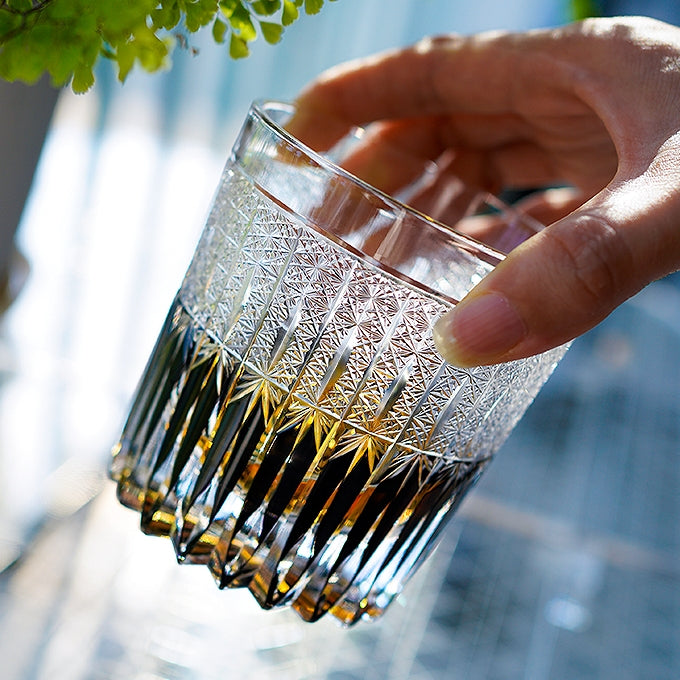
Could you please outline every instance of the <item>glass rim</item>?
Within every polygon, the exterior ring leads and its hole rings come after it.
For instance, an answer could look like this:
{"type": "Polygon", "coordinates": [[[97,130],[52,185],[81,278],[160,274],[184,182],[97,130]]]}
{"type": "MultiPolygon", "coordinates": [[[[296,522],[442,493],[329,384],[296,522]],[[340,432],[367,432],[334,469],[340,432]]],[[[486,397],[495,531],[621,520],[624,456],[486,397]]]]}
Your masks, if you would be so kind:
{"type": "MultiPolygon", "coordinates": [[[[507,254],[486,243],[418,210],[407,203],[379,189],[345,169],[322,152],[316,151],[293,135],[271,116],[268,111],[273,109],[291,114],[295,111],[295,105],[290,102],[267,98],[258,98],[251,103],[250,112],[254,115],[275,134],[298,149],[317,165],[329,172],[338,175],[391,207],[396,211],[407,213],[410,217],[420,222],[424,228],[436,231],[438,235],[443,236],[472,255],[478,256],[483,254],[486,262],[496,260],[491,263],[495,266],[505,259],[507,254]]],[[[509,211],[523,219],[528,216],[488,192],[480,190],[487,202],[504,211],[509,211]]],[[[316,225],[320,230],[330,234],[336,242],[339,237],[320,225],[316,225]]],[[[353,251],[358,249],[350,246],[353,251]]]]}

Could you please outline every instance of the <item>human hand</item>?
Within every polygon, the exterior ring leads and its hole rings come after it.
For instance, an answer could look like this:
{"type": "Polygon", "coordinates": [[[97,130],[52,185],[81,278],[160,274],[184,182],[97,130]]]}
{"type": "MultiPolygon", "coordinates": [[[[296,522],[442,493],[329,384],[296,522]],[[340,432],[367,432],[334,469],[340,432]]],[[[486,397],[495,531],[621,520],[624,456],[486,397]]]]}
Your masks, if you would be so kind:
{"type": "Polygon", "coordinates": [[[680,29],[649,18],[592,19],[553,30],[429,38],[409,48],[346,64],[324,74],[301,93],[289,129],[316,150],[328,149],[354,126],[371,125],[358,153],[353,154],[351,172],[392,194],[412,180],[424,160],[441,161],[442,179],[451,172],[467,183],[492,191],[567,184],[569,190],[550,190],[532,197],[530,213],[549,226],[516,248],[435,326],[435,340],[445,359],[461,366],[495,363],[530,356],[575,338],[604,319],[613,309],[654,280],[680,267],[680,29]]]}

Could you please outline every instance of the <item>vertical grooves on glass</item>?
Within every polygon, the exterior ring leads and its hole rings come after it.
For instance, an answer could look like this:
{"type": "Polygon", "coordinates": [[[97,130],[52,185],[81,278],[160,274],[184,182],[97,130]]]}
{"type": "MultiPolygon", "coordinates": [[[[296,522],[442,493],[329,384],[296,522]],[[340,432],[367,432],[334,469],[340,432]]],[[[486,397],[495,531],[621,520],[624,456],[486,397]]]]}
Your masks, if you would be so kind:
{"type": "MultiPolygon", "coordinates": [[[[223,181],[204,234],[140,382],[110,469],[122,504],[139,511],[144,532],[171,537],[179,561],[206,564],[221,587],[248,587],[263,608],[291,605],[305,620],[314,621],[329,611],[346,625],[381,614],[432,548],[443,525],[554,366],[563,349],[534,360],[461,371],[444,364],[432,345],[431,324],[450,306],[450,302],[343,247],[337,234],[326,237],[312,219],[315,214],[344,218],[341,208],[326,213],[310,197],[288,186],[281,196],[271,197],[258,188],[261,179],[269,190],[290,180],[295,184],[312,166],[289,139],[277,147],[277,132],[252,113],[223,181]],[[294,207],[283,200],[298,193],[294,207]]],[[[473,282],[484,270],[468,250],[441,271],[473,282]]],[[[326,191],[327,168],[318,166],[314,189],[326,191]]],[[[379,205],[390,206],[381,198],[355,214],[368,215],[379,205]]],[[[383,226],[396,215],[387,211],[375,218],[383,226]]]]}
{"type": "MultiPolygon", "coordinates": [[[[270,417],[263,424],[260,440],[252,458],[253,474],[241,483],[246,494],[244,505],[237,519],[226,525],[211,557],[210,566],[212,573],[222,586],[229,585],[233,579],[240,579],[242,570],[248,570],[247,564],[257,551],[260,543],[265,538],[262,527],[256,532],[250,531],[250,542],[247,535],[240,537],[239,532],[255,512],[265,507],[278,485],[277,480],[288,460],[295,461],[295,450],[301,439],[297,432],[288,451],[273,452],[272,448],[280,444],[281,434],[290,432],[291,425],[285,423],[290,416],[289,409],[295,398],[295,390],[303,379],[307,366],[314,356],[314,352],[343,299],[344,294],[351,281],[351,276],[355,266],[354,262],[345,274],[343,282],[330,303],[328,311],[321,322],[301,364],[297,368],[297,375],[280,403],[276,405],[270,417]],[[268,473],[273,460],[281,458],[279,470],[271,480],[268,491],[256,484],[256,478],[268,454],[272,457],[262,474],[268,473]],[[255,483],[250,505],[248,494],[255,483]]],[[[300,465],[311,466],[316,464],[316,456],[311,460],[291,466],[287,472],[295,478],[300,465]]],[[[288,477],[291,497],[297,487],[288,477]]],[[[264,520],[259,517],[254,520],[260,523],[264,520]]],[[[307,424],[303,420],[301,429],[307,424]]]]}
{"type": "MultiPolygon", "coordinates": [[[[221,522],[215,522],[219,510],[247,463],[247,456],[241,453],[238,446],[243,440],[243,432],[248,433],[247,440],[253,437],[263,416],[261,406],[257,403],[258,393],[248,398],[247,392],[235,404],[233,399],[246,370],[246,363],[256,343],[258,334],[269,311],[269,307],[277,292],[295,252],[295,247],[299,241],[298,235],[277,277],[273,282],[256,324],[255,330],[238,362],[227,378],[217,418],[217,427],[211,441],[206,460],[195,478],[195,483],[187,488],[172,530],[173,542],[179,558],[185,560],[205,562],[208,558],[205,549],[198,545],[199,541],[207,542],[211,551],[221,530],[221,522]],[[205,536],[209,529],[211,536],[205,536]],[[195,549],[197,554],[191,555],[195,549]]],[[[237,320],[233,309],[228,328],[232,330],[237,320]]],[[[222,342],[227,344],[229,332],[222,342]]]]}
{"type": "MultiPolygon", "coordinates": [[[[384,474],[392,457],[398,450],[400,437],[412,422],[422,400],[406,420],[398,437],[382,451],[365,451],[359,447],[344,453],[348,463],[344,477],[337,487],[335,500],[344,496],[353,501],[342,512],[330,513],[333,504],[324,506],[316,531],[310,526],[310,538],[314,538],[315,532],[324,536],[320,544],[306,561],[306,579],[296,583],[291,581],[292,568],[287,568],[284,593],[292,587],[293,606],[305,619],[314,620],[320,617],[340,599],[366,565],[364,554],[371,554],[386,537],[417,491],[420,481],[411,469],[403,477],[397,473],[390,476],[384,474]],[[351,493],[342,494],[343,484],[352,479],[351,493]],[[335,525],[326,529],[328,515],[336,517],[335,525]],[[361,464],[364,456],[369,464],[361,464]]],[[[338,422],[344,424],[353,404],[369,378],[380,354],[393,340],[393,333],[401,322],[405,302],[371,361],[350,402],[338,422]]],[[[268,604],[273,595],[270,580],[268,596],[264,597],[258,573],[251,585],[262,606],[268,604]]],[[[278,559],[295,564],[297,546],[287,541],[288,554],[284,553],[278,559]]],[[[378,405],[375,422],[385,414],[393,400],[391,394],[378,405]]],[[[342,441],[342,431],[333,435],[339,446],[342,441]]],[[[408,375],[408,363],[399,375],[408,375]]],[[[296,571],[299,579],[304,570],[299,567],[296,571]]],[[[376,446],[375,442],[369,440],[367,446],[376,446]]]]}
{"type": "Polygon", "coordinates": [[[123,434],[116,450],[112,473],[118,484],[118,496],[123,504],[137,510],[141,510],[154,458],[153,452],[160,443],[162,435],[160,429],[164,414],[172,410],[173,391],[185,376],[185,365],[193,347],[193,331],[179,315],[177,307],[173,305],[140,383],[134,404],[124,428],[123,434]]]}
{"type": "MultiPolygon", "coordinates": [[[[380,342],[374,348],[372,356],[335,424],[322,440],[319,436],[322,427],[317,426],[317,457],[308,468],[299,488],[291,497],[272,544],[268,548],[267,557],[255,574],[250,586],[261,605],[266,607],[287,602],[304,583],[304,577],[315,564],[324,560],[323,550],[331,549],[328,544],[339,534],[350,520],[347,515],[350,506],[365,487],[370,476],[370,463],[364,475],[358,476],[360,468],[357,464],[365,452],[355,447],[343,453],[342,444],[347,430],[353,429],[346,419],[372,375],[379,359],[392,340],[394,331],[401,323],[406,302],[404,302],[393,319],[380,342]],[[306,540],[312,546],[310,555],[297,549],[306,540]],[[325,473],[331,460],[335,461],[332,480],[325,473]],[[282,579],[279,566],[283,560],[289,564],[282,579]],[[327,529],[331,517],[336,517],[336,525],[327,529]],[[321,540],[317,540],[317,531],[329,535],[321,540]],[[344,513],[337,510],[342,505],[342,498],[346,504],[344,513]],[[349,484],[352,490],[347,492],[344,487],[349,484]]],[[[355,326],[337,348],[320,383],[317,397],[319,406],[323,406],[323,398],[346,370],[352,347],[350,339],[357,340],[355,326]]],[[[318,424],[318,412],[311,411],[309,418],[318,424]]],[[[358,324],[365,313],[359,315],[358,324]]]]}

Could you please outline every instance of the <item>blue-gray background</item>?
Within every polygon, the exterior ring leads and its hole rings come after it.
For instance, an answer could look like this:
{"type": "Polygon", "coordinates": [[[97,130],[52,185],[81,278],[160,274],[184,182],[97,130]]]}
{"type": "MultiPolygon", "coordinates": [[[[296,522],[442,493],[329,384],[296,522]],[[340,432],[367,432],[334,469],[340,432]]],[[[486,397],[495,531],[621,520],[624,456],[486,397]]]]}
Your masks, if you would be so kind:
{"type": "MultiPolygon", "coordinates": [[[[186,678],[398,679],[675,679],[680,677],[680,348],[680,295],[671,277],[648,288],[575,344],[451,526],[440,550],[408,595],[380,622],[343,632],[327,622],[306,626],[287,613],[261,613],[246,594],[217,592],[205,573],[175,566],[169,546],[138,534],[133,514],[118,507],[101,475],[131,392],[193,248],[226,156],[250,101],[258,97],[289,98],[321,70],[344,60],[412,42],[428,34],[553,26],[569,20],[566,3],[546,0],[339,0],[288,29],[280,46],[256,45],[249,60],[233,62],[207,39],[197,39],[198,56],[176,52],[172,71],[151,76],[137,72],[121,87],[106,63],[99,70],[97,87],[85,96],[61,95],[19,231],[19,245],[32,270],[22,296],[5,316],[0,337],[0,534],[0,563],[18,562],[0,575],[0,665],[7,680],[120,678],[142,680],[186,678]]],[[[605,14],[641,13],[680,22],[677,2],[602,2],[605,14]]]]}

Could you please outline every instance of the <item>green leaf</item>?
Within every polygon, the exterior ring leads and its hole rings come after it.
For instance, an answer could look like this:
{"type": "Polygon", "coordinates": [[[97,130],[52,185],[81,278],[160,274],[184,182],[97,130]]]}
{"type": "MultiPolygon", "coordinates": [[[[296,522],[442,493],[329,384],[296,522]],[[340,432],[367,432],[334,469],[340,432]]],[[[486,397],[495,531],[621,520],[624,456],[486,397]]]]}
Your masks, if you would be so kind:
{"type": "Polygon", "coordinates": [[[74,72],[72,83],[71,85],[74,92],[78,94],[87,92],[93,85],[95,81],[93,70],[91,66],[83,65],[82,64],[77,66],[74,72]]]}
{"type": "Polygon", "coordinates": [[[164,66],[168,51],[168,47],[166,43],[155,35],[156,34],[145,26],[137,29],[134,34],[134,42],[136,50],[136,57],[144,69],[150,72],[158,70],[164,66]]]}
{"type": "Polygon", "coordinates": [[[71,81],[73,89],[83,91],[91,86],[94,67],[99,59],[106,58],[116,63],[119,80],[124,81],[135,65],[151,72],[167,67],[172,50],[190,34],[209,26],[215,43],[225,43],[229,34],[229,53],[235,60],[248,56],[250,43],[259,36],[272,45],[280,41],[284,28],[298,19],[301,13],[316,14],[324,5],[323,0],[96,0],[0,0],[0,78],[33,83],[44,74],[49,74],[54,84],[60,85],[71,81]],[[167,32],[175,30],[182,25],[182,33],[174,40],[167,32]]]}
{"type": "Polygon", "coordinates": [[[79,46],[73,44],[63,47],[59,51],[59,57],[51,61],[47,66],[47,70],[50,75],[52,84],[56,87],[60,87],[70,80],[80,60],[81,52],[79,46]]]}
{"type": "Polygon", "coordinates": [[[279,25],[279,24],[261,21],[260,26],[262,34],[267,43],[272,44],[278,43],[281,39],[283,32],[283,26],[279,25]]]}
{"type": "Polygon", "coordinates": [[[295,3],[291,0],[284,0],[283,5],[283,9],[281,18],[282,24],[284,27],[292,24],[299,16],[299,12],[295,3]]]}
{"type": "Polygon", "coordinates": [[[132,69],[135,61],[135,52],[133,47],[129,44],[125,44],[118,46],[117,52],[118,70],[118,77],[121,82],[124,82],[132,69]]]}
{"type": "Polygon", "coordinates": [[[304,0],[305,11],[308,15],[312,15],[316,14],[320,12],[323,6],[323,0],[304,0]]]}
{"type": "Polygon", "coordinates": [[[230,18],[234,12],[241,5],[240,0],[220,0],[219,7],[222,13],[226,18],[230,18]]]}
{"type": "Polygon", "coordinates": [[[246,41],[240,37],[232,33],[230,41],[229,52],[230,56],[234,59],[240,59],[249,56],[249,49],[246,41]]]}
{"type": "Polygon", "coordinates": [[[6,2],[7,6],[14,10],[18,12],[24,12],[32,10],[32,4],[31,0],[7,0],[6,2]]]}
{"type": "Polygon", "coordinates": [[[218,18],[216,18],[213,24],[212,32],[213,38],[217,43],[224,43],[226,34],[228,28],[226,24],[218,18]]]}
{"type": "Polygon", "coordinates": [[[251,7],[254,12],[262,16],[270,16],[276,13],[281,8],[281,0],[258,0],[251,3],[251,7]]]}
{"type": "MultiPolygon", "coordinates": [[[[0,57],[4,63],[0,69],[0,73],[9,80],[20,80],[29,84],[35,83],[45,72],[52,41],[52,32],[49,27],[39,26],[33,26],[30,31],[18,34],[12,41],[3,47],[0,57]]],[[[58,34],[57,44],[61,46],[64,38],[58,34]]]]}
{"type": "Polygon", "coordinates": [[[188,31],[193,33],[210,23],[213,19],[218,9],[218,4],[217,0],[179,0],[178,4],[180,8],[184,10],[185,18],[185,25],[188,31]]]}
{"type": "Polygon", "coordinates": [[[5,37],[13,33],[16,29],[20,27],[22,19],[20,16],[6,11],[0,11],[0,46],[6,41],[5,37]]]}
{"type": "Polygon", "coordinates": [[[253,23],[249,11],[239,2],[229,18],[229,21],[234,32],[247,43],[253,40],[257,37],[257,32],[253,23]]]}
{"type": "Polygon", "coordinates": [[[167,0],[152,11],[151,15],[152,21],[152,25],[157,28],[161,29],[171,30],[180,22],[181,16],[180,10],[176,0],[167,0]]]}

